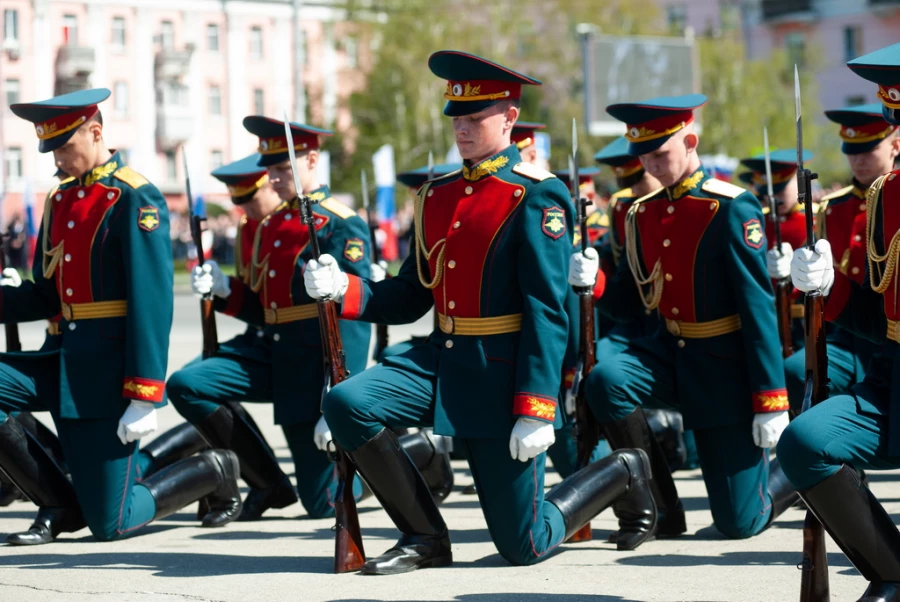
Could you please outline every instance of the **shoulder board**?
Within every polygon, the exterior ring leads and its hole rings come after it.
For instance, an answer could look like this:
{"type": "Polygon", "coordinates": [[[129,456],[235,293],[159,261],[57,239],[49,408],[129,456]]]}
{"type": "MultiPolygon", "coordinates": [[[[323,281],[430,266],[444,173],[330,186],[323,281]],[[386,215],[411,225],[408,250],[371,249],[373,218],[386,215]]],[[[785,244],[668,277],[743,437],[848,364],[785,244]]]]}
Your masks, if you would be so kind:
{"type": "Polygon", "coordinates": [[[636,200],[632,204],[632,208],[637,206],[638,204],[649,201],[654,200],[655,197],[665,190],[664,186],[659,188],[636,200]]]}
{"type": "Polygon", "coordinates": [[[701,185],[701,189],[707,192],[727,198],[734,198],[747,191],[745,189],[730,183],[714,178],[710,178],[701,185]]]}
{"type": "Polygon", "coordinates": [[[768,216],[770,214],[771,210],[769,206],[767,205],[762,207],[762,213],[764,216],[768,216]]]}
{"type": "Polygon", "coordinates": [[[61,180],[59,183],[60,186],[68,184],[74,181],[76,178],[70,176],[61,180]]]}
{"type": "Polygon", "coordinates": [[[511,171],[530,179],[539,182],[556,177],[554,174],[530,163],[520,162],[513,167],[511,171]]]}
{"type": "Polygon", "coordinates": [[[590,226],[609,227],[609,217],[607,213],[601,210],[590,213],[586,221],[586,225],[590,226]]]}
{"type": "Polygon", "coordinates": [[[854,187],[852,184],[837,191],[827,195],[822,198],[820,202],[823,203],[837,198],[842,197],[852,192],[854,187]]]}
{"type": "Polygon", "coordinates": [[[324,208],[342,218],[347,219],[357,215],[355,211],[347,206],[332,198],[328,198],[318,203],[324,208]]]}
{"type": "Polygon", "coordinates": [[[429,183],[435,183],[459,175],[463,170],[459,169],[454,171],[438,176],[426,181],[429,183]]]}
{"type": "Polygon", "coordinates": [[[624,197],[633,197],[633,192],[631,188],[626,188],[613,193],[610,198],[612,200],[610,201],[624,197]]]}
{"type": "Polygon", "coordinates": [[[123,166],[114,172],[113,176],[117,179],[127,184],[132,188],[136,189],[149,183],[147,179],[129,167],[127,166],[123,166]]]}

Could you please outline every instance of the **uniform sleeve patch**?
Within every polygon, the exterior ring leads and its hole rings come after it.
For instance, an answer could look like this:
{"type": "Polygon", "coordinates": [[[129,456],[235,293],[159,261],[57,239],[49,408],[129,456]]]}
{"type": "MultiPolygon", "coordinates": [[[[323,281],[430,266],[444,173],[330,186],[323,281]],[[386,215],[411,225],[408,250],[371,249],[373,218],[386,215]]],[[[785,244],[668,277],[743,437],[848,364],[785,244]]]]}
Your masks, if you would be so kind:
{"type": "Polygon", "coordinates": [[[763,245],[765,241],[765,237],[759,219],[753,219],[744,223],[743,226],[744,242],[750,247],[756,249],[760,249],[763,245]]]}
{"type": "Polygon", "coordinates": [[[353,238],[348,240],[347,239],[343,253],[344,257],[353,263],[357,263],[365,257],[364,242],[358,238],[353,238]]]}
{"type": "Polygon", "coordinates": [[[546,235],[555,240],[560,238],[565,234],[566,230],[565,211],[561,208],[554,206],[554,207],[543,209],[542,230],[546,235]]]}
{"type": "Polygon", "coordinates": [[[139,208],[138,223],[139,227],[144,230],[149,232],[158,229],[160,222],[158,208],[151,206],[139,208]]]}

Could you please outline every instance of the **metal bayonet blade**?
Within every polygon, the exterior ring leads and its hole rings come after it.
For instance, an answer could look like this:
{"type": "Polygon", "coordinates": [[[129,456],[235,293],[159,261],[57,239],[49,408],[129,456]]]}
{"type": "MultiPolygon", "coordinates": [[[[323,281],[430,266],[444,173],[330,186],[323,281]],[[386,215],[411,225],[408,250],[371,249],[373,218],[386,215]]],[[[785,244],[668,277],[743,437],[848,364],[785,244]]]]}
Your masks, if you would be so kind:
{"type": "Polygon", "coordinates": [[[770,202],[774,202],[774,197],[771,165],[769,144],[768,139],[767,128],[764,127],[764,146],[765,166],[767,186],[767,192],[770,202]]]}
{"type": "Polygon", "coordinates": [[[303,195],[303,191],[297,170],[297,166],[296,155],[293,142],[291,127],[287,111],[284,111],[283,115],[286,140],[286,144],[288,151],[293,179],[295,187],[296,193],[299,197],[303,195]]]}

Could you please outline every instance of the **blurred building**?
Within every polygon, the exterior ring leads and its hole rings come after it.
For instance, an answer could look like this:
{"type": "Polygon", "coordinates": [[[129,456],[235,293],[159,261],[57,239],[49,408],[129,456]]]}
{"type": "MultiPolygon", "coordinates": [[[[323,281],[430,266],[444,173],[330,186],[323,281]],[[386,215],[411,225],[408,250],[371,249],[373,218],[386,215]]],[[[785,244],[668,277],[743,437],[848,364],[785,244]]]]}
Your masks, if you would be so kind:
{"type": "Polygon", "coordinates": [[[55,95],[90,87],[108,87],[113,95],[102,105],[107,145],[124,153],[128,162],[163,190],[174,210],[184,207],[182,153],[186,147],[194,193],[213,198],[228,198],[224,186],[208,176],[210,170],[255,151],[256,140],[242,128],[242,119],[251,113],[280,117],[285,109],[296,119],[345,132],[350,128],[349,95],[363,87],[369,44],[341,8],[329,0],[306,2],[299,0],[3,0],[0,45],[0,90],[4,99],[0,124],[0,146],[3,150],[3,220],[22,212],[23,192],[36,196],[39,212],[45,193],[55,181],[52,155],[39,155],[33,125],[17,118],[7,108],[12,103],[50,98],[55,95]]]}
{"type": "Polygon", "coordinates": [[[900,0],[657,0],[669,26],[675,33],[690,25],[698,35],[725,31],[738,32],[742,35],[750,58],[764,59],[775,49],[785,50],[789,64],[807,65],[816,69],[821,103],[824,109],[840,108],[846,105],[874,102],[876,87],[853,74],[846,66],[846,62],[858,56],[900,41],[900,0]]]}

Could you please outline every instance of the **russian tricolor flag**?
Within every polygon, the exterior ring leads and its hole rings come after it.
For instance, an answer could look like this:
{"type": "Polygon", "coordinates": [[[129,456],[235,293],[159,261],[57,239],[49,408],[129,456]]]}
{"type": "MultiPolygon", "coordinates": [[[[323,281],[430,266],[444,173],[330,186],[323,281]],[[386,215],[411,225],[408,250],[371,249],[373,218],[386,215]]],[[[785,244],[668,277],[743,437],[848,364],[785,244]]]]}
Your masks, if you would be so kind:
{"type": "Polygon", "coordinates": [[[393,149],[391,145],[382,145],[373,156],[373,163],[376,187],[376,217],[380,233],[376,233],[376,237],[381,247],[380,257],[388,262],[398,259],[398,244],[396,226],[396,211],[394,194],[395,178],[395,166],[393,149]]]}

